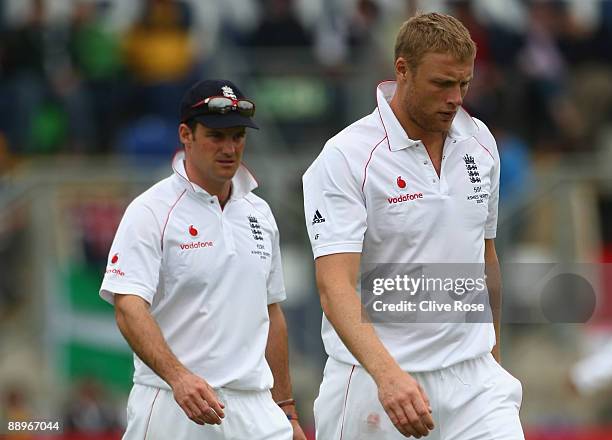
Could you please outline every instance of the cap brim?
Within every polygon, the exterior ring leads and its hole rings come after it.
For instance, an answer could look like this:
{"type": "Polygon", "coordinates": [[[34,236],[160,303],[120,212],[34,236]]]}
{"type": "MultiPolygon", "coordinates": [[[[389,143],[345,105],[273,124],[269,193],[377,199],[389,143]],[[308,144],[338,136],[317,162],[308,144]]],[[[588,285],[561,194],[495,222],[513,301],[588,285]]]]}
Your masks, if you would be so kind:
{"type": "Polygon", "coordinates": [[[200,115],[193,118],[204,126],[212,128],[248,127],[255,129],[259,129],[259,127],[250,117],[244,116],[234,112],[222,115],[218,114],[200,115]]]}

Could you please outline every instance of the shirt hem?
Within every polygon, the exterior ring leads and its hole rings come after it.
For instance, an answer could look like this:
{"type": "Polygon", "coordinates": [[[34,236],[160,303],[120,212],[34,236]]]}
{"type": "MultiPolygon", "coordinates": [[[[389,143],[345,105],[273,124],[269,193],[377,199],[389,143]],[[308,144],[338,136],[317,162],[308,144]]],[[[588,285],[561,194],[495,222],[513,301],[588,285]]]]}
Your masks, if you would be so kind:
{"type": "Polygon", "coordinates": [[[322,245],[317,247],[313,249],[313,254],[315,259],[322,256],[340,253],[362,253],[363,243],[361,242],[344,242],[342,243],[335,243],[322,245]]]}
{"type": "Polygon", "coordinates": [[[114,299],[114,295],[119,294],[130,294],[138,296],[142,298],[150,304],[151,304],[154,295],[149,292],[144,291],[142,288],[132,285],[118,285],[106,282],[102,284],[99,293],[100,297],[112,305],[115,303],[114,299]]]}
{"type": "Polygon", "coordinates": [[[285,291],[283,291],[272,295],[268,295],[267,302],[268,305],[281,302],[286,300],[287,296],[285,291]]]}

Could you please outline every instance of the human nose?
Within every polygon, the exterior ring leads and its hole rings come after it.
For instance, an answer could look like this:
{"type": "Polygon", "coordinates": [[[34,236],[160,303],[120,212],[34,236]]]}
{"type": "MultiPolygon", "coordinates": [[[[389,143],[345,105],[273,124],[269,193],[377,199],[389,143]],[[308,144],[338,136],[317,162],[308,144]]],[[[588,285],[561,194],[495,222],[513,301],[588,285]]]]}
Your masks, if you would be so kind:
{"type": "Polygon", "coordinates": [[[447,102],[453,105],[454,108],[461,106],[463,102],[463,94],[460,85],[455,86],[451,88],[451,89],[447,98],[447,102]]]}
{"type": "Polygon", "coordinates": [[[236,141],[231,138],[228,138],[223,144],[222,149],[222,153],[228,155],[234,155],[236,151],[238,144],[236,141]]]}

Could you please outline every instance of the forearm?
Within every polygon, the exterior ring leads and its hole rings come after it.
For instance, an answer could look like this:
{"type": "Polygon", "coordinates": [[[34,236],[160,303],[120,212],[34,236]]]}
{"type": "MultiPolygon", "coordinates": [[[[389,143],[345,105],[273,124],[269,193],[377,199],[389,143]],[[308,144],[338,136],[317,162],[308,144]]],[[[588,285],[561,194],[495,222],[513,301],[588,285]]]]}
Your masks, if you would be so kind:
{"type": "MultiPolygon", "coordinates": [[[[327,276],[316,276],[319,289],[323,311],[341,339],[349,350],[376,381],[391,371],[398,370],[399,366],[381,342],[371,323],[363,321],[362,316],[363,308],[355,289],[356,273],[347,278],[344,271],[340,270],[336,274],[333,269],[326,268],[327,276]]],[[[337,267],[343,267],[343,261],[337,267]]],[[[317,265],[322,264],[317,259],[317,265]]]]}
{"type": "Polygon", "coordinates": [[[151,315],[144,301],[132,295],[116,295],[116,318],[118,326],[122,334],[136,355],[158,375],[172,387],[181,375],[189,372],[185,366],[178,360],[169,347],[158,325],[151,315]]]}
{"type": "Polygon", "coordinates": [[[277,402],[292,398],[292,389],[289,371],[287,329],[285,318],[281,308],[279,304],[271,304],[268,308],[270,322],[269,331],[265,355],[273,375],[274,379],[274,386],[271,391],[273,399],[277,402]]]}
{"type": "Polygon", "coordinates": [[[372,377],[376,380],[392,370],[399,369],[398,365],[384,346],[370,323],[362,321],[362,304],[352,288],[352,291],[343,293],[335,292],[322,301],[325,314],[340,338],[349,350],[372,377]]]}

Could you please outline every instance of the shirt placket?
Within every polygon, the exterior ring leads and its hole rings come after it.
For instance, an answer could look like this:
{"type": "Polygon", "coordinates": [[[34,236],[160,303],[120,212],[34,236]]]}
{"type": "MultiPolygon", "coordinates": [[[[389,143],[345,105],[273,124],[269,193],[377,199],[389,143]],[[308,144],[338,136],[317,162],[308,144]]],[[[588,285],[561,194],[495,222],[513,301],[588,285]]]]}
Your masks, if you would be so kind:
{"type": "Polygon", "coordinates": [[[417,148],[420,160],[426,170],[426,180],[430,187],[437,193],[441,195],[448,195],[448,183],[445,174],[445,166],[447,161],[447,157],[449,149],[449,144],[453,144],[457,142],[455,139],[447,138],[443,147],[443,151],[440,169],[440,176],[437,174],[430,157],[424,145],[420,142],[418,143],[417,148]]]}
{"type": "Polygon", "coordinates": [[[219,207],[223,237],[228,251],[229,255],[236,255],[236,250],[235,241],[233,231],[233,226],[231,220],[231,214],[229,213],[230,209],[231,200],[230,198],[222,211],[219,207]]]}
{"type": "Polygon", "coordinates": [[[222,210],[217,197],[218,196],[210,196],[207,200],[207,202],[211,207],[219,220],[224,245],[229,255],[234,255],[236,251],[233,229],[228,212],[228,208],[231,202],[231,198],[222,210]]]}
{"type": "Polygon", "coordinates": [[[441,165],[440,178],[440,193],[443,195],[448,195],[449,191],[447,176],[445,169],[448,165],[447,166],[448,159],[451,155],[451,149],[455,147],[458,140],[447,137],[444,144],[443,148],[441,165]]]}
{"type": "Polygon", "coordinates": [[[432,162],[423,143],[419,142],[416,146],[417,151],[419,160],[422,164],[425,169],[425,176],[427,184],[432,188],[435,193],[440,193],[440,179],[439,179],[432,162]]]}

